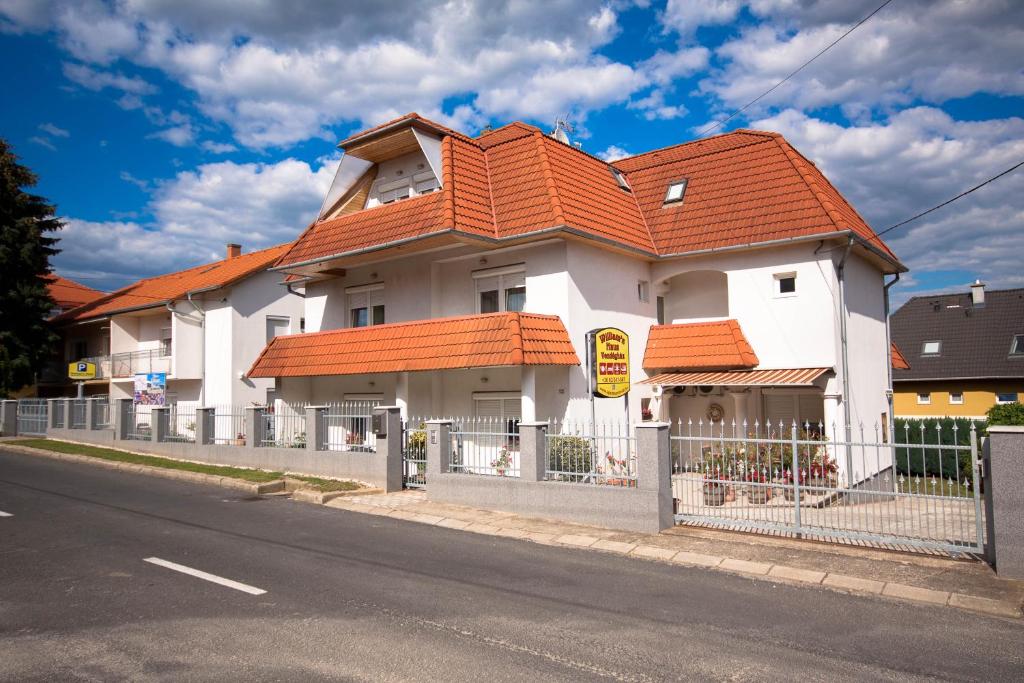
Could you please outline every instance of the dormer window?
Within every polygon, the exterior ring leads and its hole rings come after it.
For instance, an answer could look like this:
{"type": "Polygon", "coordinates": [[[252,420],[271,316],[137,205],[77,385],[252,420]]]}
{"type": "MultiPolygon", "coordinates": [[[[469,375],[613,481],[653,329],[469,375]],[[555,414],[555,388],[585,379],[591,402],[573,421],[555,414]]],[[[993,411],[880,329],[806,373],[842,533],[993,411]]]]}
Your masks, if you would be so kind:
{"type": "Polygon", "coordinates": [[[1014,336],[1011,344],[1010,355],[1013,356],[1024,356],[1024,334],[1014,336]]]}
{"type": "Polygon", "coordinates": [[[620,188],[628,192],[632,191],[624,174],[617,169],[610,165],[608,166],[609,170],[615,179],[620,188]]]}
{"type": "Polygon", "coordinates": [[[668,187],[664,201],[664,204],[681,203],[683,199],[688,182],[685,178],[684,179],[671,183],[668,187]]]}
{"type": "Polygon", "coordinates": [[[936,356],[940,355],[941,349],[941,341],[931,341],[923,341],[921,355],[924,356],[936,356]]]}

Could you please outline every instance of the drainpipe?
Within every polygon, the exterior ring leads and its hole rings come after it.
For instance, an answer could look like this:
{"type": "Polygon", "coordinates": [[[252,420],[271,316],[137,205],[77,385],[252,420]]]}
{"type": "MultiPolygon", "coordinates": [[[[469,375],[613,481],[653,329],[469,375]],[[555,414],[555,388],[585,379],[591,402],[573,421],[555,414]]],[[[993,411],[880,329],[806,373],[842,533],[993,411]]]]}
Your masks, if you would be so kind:
{"type": "Polygon", "coordinates": [[[205,391],[207,379],[205,346],[206,342],[205,312],[192,298],[193,292],[186,292],[186,297],[189,303],[200,316],[200,326],[202,331],[201,356],[202,381],[200,387],[200,396],[199,400],[200,406],[205,407],[205,391]]]}
{"type": "Polygon", "coordinates": [[[894,395],[893,372],[891,353],[890,304],[890,288],[900,280],[900,273],[896,271],[894,279],[884,285],[884,308],[886,337],[887,377],[888,431],[891,442],[896,443],[894,419],[894,395]]]}
{"type": "MultiPolygon", "coordinates": [[[[839,284],[841,352],[843,404],[843,409],[845,428],[845,439],[848,443],[851,439],[851,411],[849,397],[849,372],[847,326],[847,309],[845,291],[845,265],[853,245],[853,239],[850,238],[843,253],[842,259],[836,267],[839,284]]],[[[849,485],[853,485],[852,451],[848,445],[846,451],[847,476],[849,485]]]]}

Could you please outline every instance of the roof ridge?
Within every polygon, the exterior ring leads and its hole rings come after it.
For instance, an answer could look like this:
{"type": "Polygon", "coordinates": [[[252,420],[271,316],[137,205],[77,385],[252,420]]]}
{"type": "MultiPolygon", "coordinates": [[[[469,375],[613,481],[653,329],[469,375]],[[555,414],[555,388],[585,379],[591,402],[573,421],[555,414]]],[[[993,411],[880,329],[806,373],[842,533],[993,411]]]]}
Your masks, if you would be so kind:
{"type": "Polygon", "coordinates": [[[852,230],[852,226],[843,227],[842,218],[829,198],[823,196],[816,180],[808,173],[806,167],[802,164],[809,163],[806,159],[797,153],[788,142],[779,134],[774,140],[802,179],[810,189],[813,195],[838,230],[852,230]]]}
{"type": "MultiPolygon", "coordinates": [[[[734,135],[738,133],[767,137],[771,137],[778,134],[768,131],[762,131],[750,129],[737,129],[723,133],[703,138],[699,138],[682,142],[667,146],[650,150],[618,159],[613,162],[608,162],[613,164],[624,161],[635,160],[650,155],[680,148],[734,135]]],[[[659,165],[664,162],[660,162],[643,168],[650,168],[659,165]]],[[[757,144],[761,140],[754,142],[736,146],[739,147],[748,144],[757,144]]]]}
{"type": "MultiPolygon", "coordinates": [[[[767,136],[763,139],[748,141],[731,147],[716,149],[711,149],[684,159],[688,161],[717,154],[721,154],[752,146],[771,142],[771,138],[767,136]]],[[[627,175],[640,171],[645,171],[669,164],[678,163],[681,159],[673,159],[669,158],[633,169],[628,171],[615,166],[619,170],[627,175]]],[[[644,154],[651,154],[682,146],[684,145],[678,145],[658,150],[654,150],[644,154]]],[[[610,162],[613,166],[618,163],[627,159],[619,159],[614,162],[610,162]]]]}
{"type": "Polygon", "coordinates": [[[514,364],[518,365],[523,364],[525,355],[525,348],[519,312],[512,312],[508,318],[510,335],[510,341],[512,346],[510,358],[514,364]]]}
{"type": "Polygon", "coordinates": [[[449,222],[452,229],[456,228],[455,217],[455,181],[453,139],[447,135],[442,141],[441,153],[442,161],[442,183],[444,195],[443,204],[444,213],[449,222]]]}
{"type": "Polygon", "coordinates": [[[556,225],[565,225],[566,223],[564,212],[559,198],[554,176],[544,143],[544,134],[538,131],[534,134],[546,187],[550,198],[553,217],[556,225]]]}
{"type": "Polygon", "coordinates": [[[493,192],[493,186],[491,178],[491,172],[489,162],[489,150],[480,146],[481,152],[484,158],[484,162],[485,174],[487,182],[488,202],[490,210],[491,220],[494,231],[494,237],[498,239],[498,224],[493,192]]]}

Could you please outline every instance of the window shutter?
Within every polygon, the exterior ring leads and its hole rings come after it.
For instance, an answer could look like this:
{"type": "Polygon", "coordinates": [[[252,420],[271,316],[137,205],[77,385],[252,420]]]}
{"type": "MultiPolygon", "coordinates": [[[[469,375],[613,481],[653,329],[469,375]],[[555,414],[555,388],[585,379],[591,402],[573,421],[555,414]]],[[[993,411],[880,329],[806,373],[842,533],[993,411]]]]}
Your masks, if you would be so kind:
{"type": "Polygon", "coordinates": [[[770,427],[773,431],[778,429],[780,421],[782,422],[784,431],[789,430],[792,423],[797,417],[794,410],[794,398],[792,395],[778,394],[767,394],[765,397],[765,407],[766,419],[770,422],[770,427]]]}
{"type": "Polygon", "coordinates": [[[479,399],[475,401],[476,416],[480,418],[488,418],[501,419],[502,401],[499,399],[479,399]]]}
{"type": "Polygon", "coordinates": [[[803,394],[799,396],[799,418],[802,426],[805,421],[817,426],[819,422],[824,422],[823,398],[821,396],[812,394],[803,394]]]}

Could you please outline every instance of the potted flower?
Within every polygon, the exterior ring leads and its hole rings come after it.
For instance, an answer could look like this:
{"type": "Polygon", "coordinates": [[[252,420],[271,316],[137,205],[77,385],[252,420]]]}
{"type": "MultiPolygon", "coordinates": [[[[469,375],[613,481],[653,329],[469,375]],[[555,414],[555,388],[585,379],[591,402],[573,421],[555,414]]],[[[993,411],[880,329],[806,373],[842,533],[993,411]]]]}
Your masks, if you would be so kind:
{"type": "Polygon", "coordinates": [[[512,456],[508,449],[503,447],[499,453],[498,457],[491,461],[491,465],[496,471],[498,476],[505,476],[508,471],[512,466],[512,456]]]}
{"type": "Polygon", "coordinates": [[[613,478],[608,478],[606,483],[615,486],[622,486],[626,487],[635,486],[635,481],[629,477],[629,470],[627,460],[623,459],[617,459],[608,451],[605,456],[607,467],[607,473],[613,478]]]}
{"type": "Polygon", "coordinates": [[[752,504],[762,505],[767,503],[771,496],[771,488],[768,484],[768,478],[764,471],[755,468],[751,468],[744,474],[744,481],[748,482],[747,493],[749,502],[752,504]]]}

